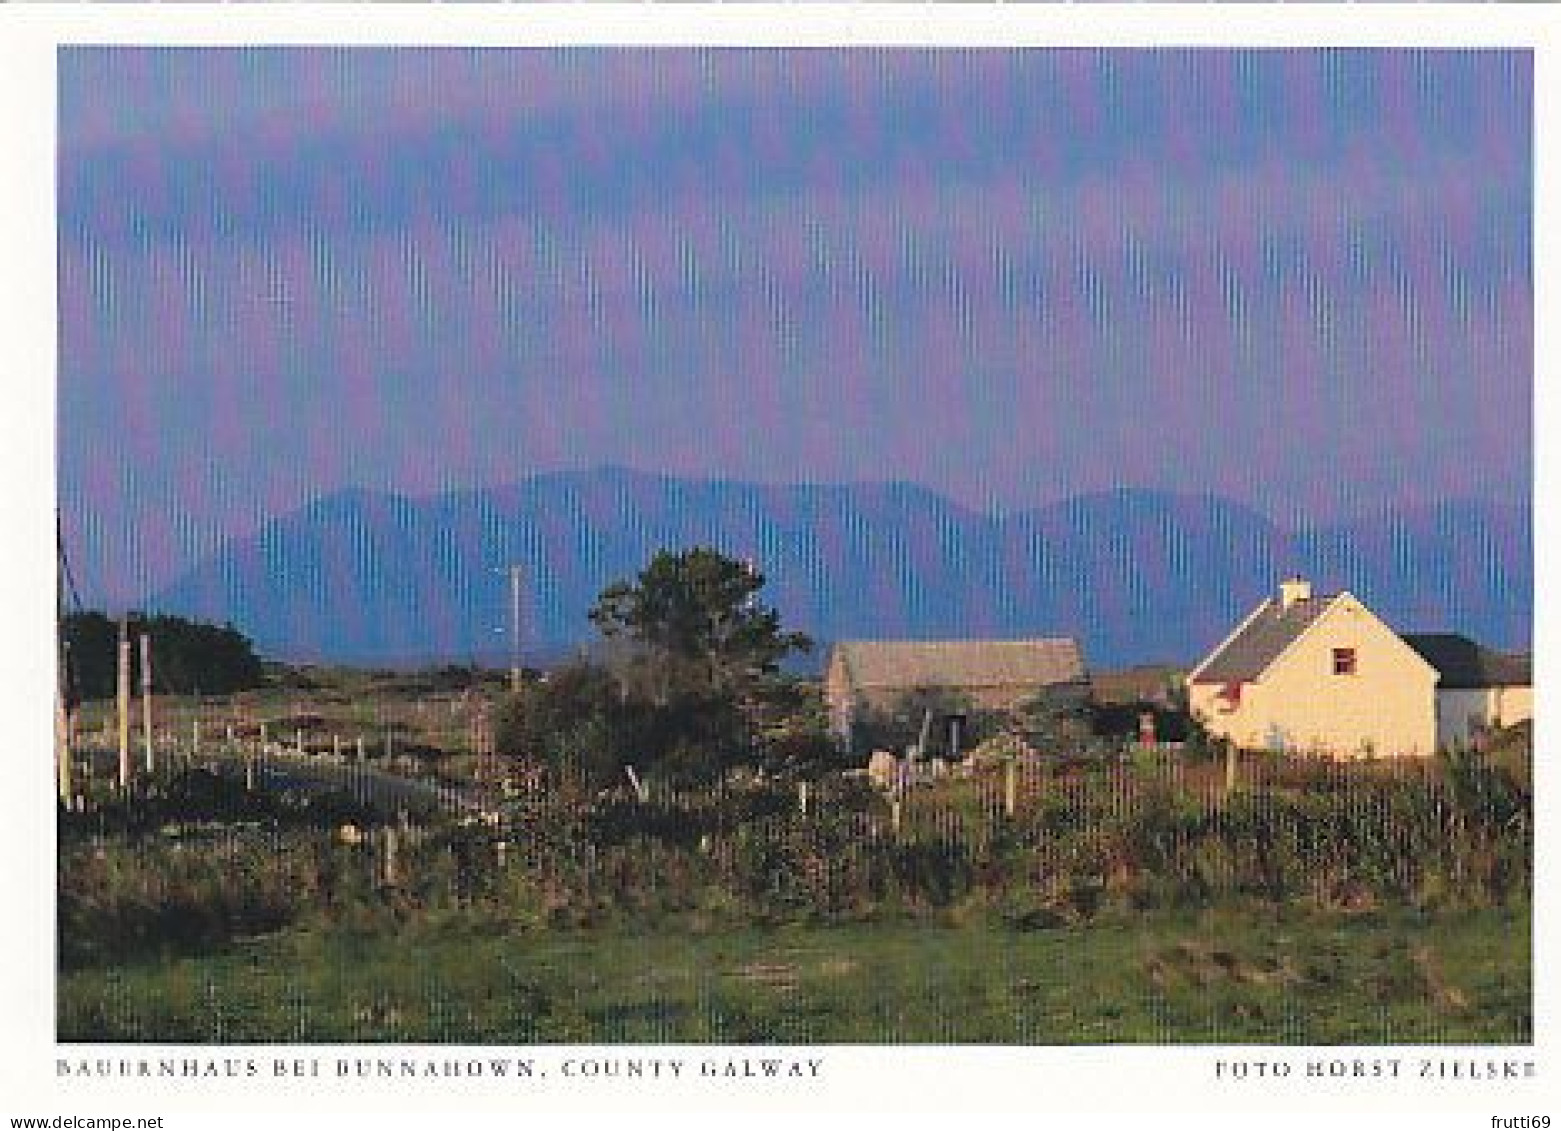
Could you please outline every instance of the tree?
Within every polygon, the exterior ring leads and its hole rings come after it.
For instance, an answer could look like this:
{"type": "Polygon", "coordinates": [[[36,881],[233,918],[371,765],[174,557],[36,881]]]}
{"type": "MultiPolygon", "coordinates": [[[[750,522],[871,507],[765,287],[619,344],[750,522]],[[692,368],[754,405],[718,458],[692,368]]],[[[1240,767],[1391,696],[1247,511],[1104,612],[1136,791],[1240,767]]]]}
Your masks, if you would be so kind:
{"type": "Polygon", "coordinates": [[[760,691],[779,671],[780,662],[791,652],[811,650],[812,642],[805,634],[783,632],[778,612],[761,604],[756,597],[766,579],[750,566],[704,547],[678,553],[660,551],[634,583],[620,582],[605,589],[589,616],[608,641],[629,645],[619,651],[619,666],[658,702],[689,694],[745,701],[760,691]]]}
{"type": "Polygon", "coordinates": [[[501,706],[495,721],[495,745],[500,754],[540,764],[568,779],[596,788],[628,781],[623,769],[632,765],[638,775],[686,785],[709,781],[746,752],[744,717],[733,700],[688,692],[659,703],[634,692],[607,666],[580,660],[558,669],[544,679],[527,682],[501,706]]]}
{"type": "MultiPolygon", "coordinates": [[[[218,626],[174,616],[131,613],[127,619],[132,642],[143,632],[152,638],[154,688],[160,692],[224,694],[261,685],[265,673],[250,641],[231,626],[218,626]]],[[[100,611],[86,611],[67,615],[61,629],[67,646],[73,694],[83,699],[109,698],[116,695],[118,624],[100,611]]],[[[132,647],[132,682],[139,687],[139,647],[132,647]]]]}
{"type": "Polygon", "coordinates": [[[765,577],[747,564],[705,547],[680,552],[660,551],[633,582],[619,582],[605,589],[589,616],[610,645],[609,664],[619,683],[622,705],[639,707],[639,755],[648,768],[660,763],[667,774],[685,780],[714,777],[730,765],[756,759],[760,728],[787,687],[780,674],[780,663],[792,652],[809,650],[813,644],[805,634],[783,631],[779,613],[758,601],[765,577]]]}
{"type": "Polygon", "coordinates": [[[577,661],[540,680],[528,681],[504,707],[495,723],[498,750],[580,775],[595,787],[624,779],[623,768],[631,764],[639,775],[686,785],[711,780],[736,763],[768,761],[793,766],[816,756],[813,728],[806,719],[788,720],[788,712],[811,717],[794,683],[780,673],[780,662],[791,652],[812,646],[806,635],[782,631],[779,615],[757,600],[765,579],[745,564],[707,549],[658,553],[633,582],[620,582],[605,589],[590,616],[610,645],[605,663],[577,661]]]}
{"type": "Polygon", "coordinates": [[[495,747],[503,755],[533,761],[580,777],[592,787],[603,786],[618,776],[634,755],[631,740],[638,730],[635,705],[625,702],[615,677],[601,665],[578,661],[555,670],[547,679],[529,680],[499,708],[495,721],[495,747]]]}

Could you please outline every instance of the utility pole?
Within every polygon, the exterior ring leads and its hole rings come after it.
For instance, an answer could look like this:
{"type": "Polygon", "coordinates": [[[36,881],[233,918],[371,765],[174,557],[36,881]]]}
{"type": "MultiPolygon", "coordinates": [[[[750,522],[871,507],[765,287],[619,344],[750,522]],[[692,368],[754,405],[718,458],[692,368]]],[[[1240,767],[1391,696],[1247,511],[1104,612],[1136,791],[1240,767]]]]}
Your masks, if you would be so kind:
{"type": "MultiPolygon", "coordinates": [[[[745,570],[750,580],[757,581],[759,574],[756,559],[750,555],[744,557],[743,562],[745,570]]],[[[757,587],[748,593],[744,600],[744,609],[751,611],[757,607],[758,603],[757,587]]]]}
{"type": "Polygon", "coordinates": [[[149,633],[142,633],[139,638],[140,650],[145,766],[146,773],[151,776],[155,770],[151,656],[151,639],[149,633]]]}
{"type": "Polygon", "coordinates": [[[127,620],[120,620],[117,656],[117,690],[119,745],[119,784],[122,791],[129,791],[132,771],[130,756],[130,645],[127,620]]]}
{"type": "Polygon", "coordinates": [[[512,564],[509,569],[510,589],[510,630],[511,652],[510,687],[512,693],[519,693],[522,673],[521,662],[520,631],[521,619],[521,593],[522,571],[520,565],[512,564]]]}

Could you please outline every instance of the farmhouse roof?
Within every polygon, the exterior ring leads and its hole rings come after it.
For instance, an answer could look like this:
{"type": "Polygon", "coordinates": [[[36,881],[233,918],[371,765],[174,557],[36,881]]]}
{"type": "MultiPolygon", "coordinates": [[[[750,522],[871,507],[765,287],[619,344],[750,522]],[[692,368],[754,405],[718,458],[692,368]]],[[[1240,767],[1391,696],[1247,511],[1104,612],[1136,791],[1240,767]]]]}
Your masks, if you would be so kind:
{"type": "Polygon", "coordinates": [[[1201,683],[1235,683],[1255,680],[1334,603],[1338,595],[1324,595],[1294,600],[1286,606],[1273,599],[1266,600],[1231,637],[1193,673],[1193,681],[1201,683]]]}
{"type": "Polygon", "coordinates": [[[843,664],[850,683],[859,689],[912,689],[920,687],[978,688],[983,687],[1045,686],[1086,681],[1087,676],[1078,642],[1068,637],[1011,641],[930,641],[844,642],[834,645],[834,662],[843,664]]]}
{"type": "Polygon", "coordinates": [[[1472,689],[1503,686],[1530,686],[1532,681],[1531,662],[1529,658],[1510,655],[1487,648],[1462,635],[1448,633],[1404,634],[1403,640],[1441,674],[1437,689],[1472,689]]]}

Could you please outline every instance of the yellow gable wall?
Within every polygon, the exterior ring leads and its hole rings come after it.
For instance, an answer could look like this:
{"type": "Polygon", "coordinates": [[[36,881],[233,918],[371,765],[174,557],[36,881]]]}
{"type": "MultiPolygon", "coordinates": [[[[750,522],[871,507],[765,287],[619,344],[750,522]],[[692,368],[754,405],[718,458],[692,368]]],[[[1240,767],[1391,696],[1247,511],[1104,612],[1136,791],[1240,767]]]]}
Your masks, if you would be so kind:
{"type": "Polygon", "coordinates": [[[1195,686],[1191,706],[1204,716],[1207,727],[1245,747],[1347,755],[1374,754],[1383,756],[1433,753],[1437,737],[1434,670],[1357,600],[1345,594],[1270,667],[1259,682],[1244,685],[1239,710],[1221,715],[1212,700],[1219,688],[1195,686]],[[1356,649],[1355,675],[1333,674],[1334,648],[1356,649]]]}
{"type": "Polygon", "coordinates": [[[1187,685],[1189,712],[1212,733],[1242,743],[1241,739],[1233,732],[1232,727],[1238,716],[1233,713],[1224,713],[1219,700],[1221,684],[1191,683],[1187,685]]]}

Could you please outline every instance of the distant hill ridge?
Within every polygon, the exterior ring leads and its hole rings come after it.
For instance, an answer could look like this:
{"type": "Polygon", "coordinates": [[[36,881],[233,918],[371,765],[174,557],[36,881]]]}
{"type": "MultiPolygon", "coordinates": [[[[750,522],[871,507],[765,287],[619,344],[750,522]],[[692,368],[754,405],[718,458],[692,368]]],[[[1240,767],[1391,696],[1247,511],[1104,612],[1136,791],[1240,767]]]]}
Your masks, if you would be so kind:
{"type": "Polygon", "coordinates": [[[1533,554],[1531,507],[1457,500],[1377,512],[1355,520],[1286,530],[1253,509],[1216,497],[1127,488],[1081,495],[1025,511],[985,515],[912,484],[770,485],[684,479],[605,468],[534,476],[514,485],[415,498],[361,489],[339,491],[278,517],[199,564],[155,596],[156,610],[235,623],[269,656],[363,663],[466,659],[507,655],[508,565],[524,569],[523,640],[526,656],[554,656],[592,638],[586,613],[605,584],[635,574],[657,549],[707,544],[756,561],[769,579],[766,595],[792,624],[821,640],[1076,635],[1092,666],[1195,659],[1285,575],[1304,572],[1321,591],[1349,588],[1400,630],[1460,631],[1499,648],[1527,648],[1531,637],[1533,554]]]}

